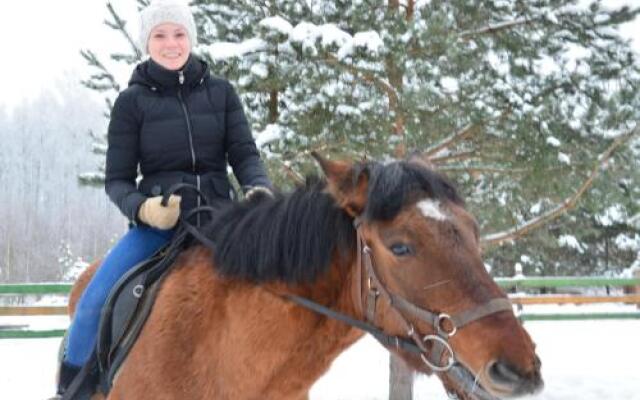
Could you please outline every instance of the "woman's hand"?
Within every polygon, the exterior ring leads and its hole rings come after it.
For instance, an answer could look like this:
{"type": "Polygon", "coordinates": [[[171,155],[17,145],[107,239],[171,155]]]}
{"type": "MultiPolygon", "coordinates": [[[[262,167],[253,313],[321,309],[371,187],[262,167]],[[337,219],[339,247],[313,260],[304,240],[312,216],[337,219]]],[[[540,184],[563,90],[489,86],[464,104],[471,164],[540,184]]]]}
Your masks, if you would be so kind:
{"type": "Polygon", "coordinates": [[[138,216],[140,220],[148,225],[159,229],[166,230],[173,228],[177,223],[180,213],[180,207],[181,197],[176,195],[171,195],[169,198],[168,203],[166,207],[161,204],[162,196],[151,197],[144,201],[139,209],[138,216]]]}
{"type": "Polygon", "coordinates": [[[245,200],[250,201],[251,199],[258,198],[266,197],[267,198],[274,198],[274,195],[272,191],[268,188],[264,186],[252,186],[245,194],[245,200]]]}

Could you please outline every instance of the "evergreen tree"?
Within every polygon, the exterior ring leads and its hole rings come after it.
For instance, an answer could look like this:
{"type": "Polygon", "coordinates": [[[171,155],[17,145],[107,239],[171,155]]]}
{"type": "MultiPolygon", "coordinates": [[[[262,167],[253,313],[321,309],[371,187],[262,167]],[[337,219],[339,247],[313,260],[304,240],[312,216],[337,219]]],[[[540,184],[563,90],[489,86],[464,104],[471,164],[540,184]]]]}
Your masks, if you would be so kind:
{"type": "MultiPolygon", "coordinates": [[[[609,9],[599,0],[583,7],[577,0],[510,1],[490,0],[480,2],[467,0],[247,1],[195,0],[191,2],[196,17],[201,45],[195,51],[210,62],[213,71],[232,80],[241,94],[259,144],[277,184],[286,187],[314,168],[307,154],[312,150],[356,158],[390,159],[404,156],[408,150],[418,150],[456,182],[482,227],[487,260],[497,274],[511,274],[515,262],[523,263],[525,274],[613,273],[631,264],[640,249],[639,228],[628,221],[640,212],[640,147],[638,122],[640,70],[636,55],[615,28],[634,19],[640,9],[609,9]]],[[[85,84],[108,95],[107,106],[122,86],[92,52],[85,51],[84,56],[97,72],[85,84]]],[[[133,64],[141,59],[125,22],[109,4],[109,26],[123,34],[131,46],[125,53],[111,54],[111,61],[133,64]]],[[[137,0],[142,8],[148,1],[137,0]]]]}

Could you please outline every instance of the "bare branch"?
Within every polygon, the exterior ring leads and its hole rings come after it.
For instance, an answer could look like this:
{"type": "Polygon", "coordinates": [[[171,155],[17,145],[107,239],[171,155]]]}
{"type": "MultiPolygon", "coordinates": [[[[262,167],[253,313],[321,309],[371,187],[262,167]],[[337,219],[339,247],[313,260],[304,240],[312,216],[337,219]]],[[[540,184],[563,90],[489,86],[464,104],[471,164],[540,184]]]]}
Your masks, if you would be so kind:
{"type": "Polygon", "coordinates": [[[475,135],[479,130],[479,126],[476,124],[468,124],[459,131],[454,133],[437,144],[428,148],[423,152],[423,156],[430,159],[436,154],[441,151],[457,143],[466,139],[471,136],[475,135]]]}
{"type": "Polygon", "coordinates": [[[326,57],[321,60],[328,64],[339,68],[350,73],[355,77],[366,83],[372,84],[388,95],[391,102],[392,98],[397,105],[399,98],[396,89],[387,81],[376,76],[373,72],[360,69],[351,65],[345,64],[339,61],[337,57],[329,53],[326,57]]]}
{"type": "Polygon", "coordinates": [[[506,231],[484,236],[481,241],[481,246],[485,249],[491,247],[500,246],[506,242],[516,240],[536,229],[541,227],[552,221],[574,208],[580,199],[592,185],[599,173],[607,168],[608,162],[616,150],[633,138],[640,135],[640,123],[634,129],[616,138],[606,151],[601,154],[588,177],[573,195],[554,208],[539,216],[520,225],[506,231]]]}
{"type": "Polygon", "coordinates": [[[501,173],[518,174],[525,173],[530,171],[529,169],[519,168],[489,167],[491,166],[457,166],[439,166],[437,170],[445,172],[447,171],[456,172],[466,172],[474,176],[486,173],[501,173]]]}
{"type": "Polygon", "coordinates": [[[459,38],[468,39],[473,36],[487,34],[492,34],[502,30],[506,30],[517,26],[529,24],[536,21],[533,19],[516,19],[518,20],[508,21],[504,22],[493,25],[488,25],[485,27],[478,29],[464,31],[459,34],[459,38]]]}
{"type": "Polygon", "coordinates": [[[464,152],[437,157],[429,157],[428,160],[431,163],[435,165],[442,164],[449,162],[456,161],[467,160],[472,159],[476,155],[476,151],[468,151],[464,152]]]}

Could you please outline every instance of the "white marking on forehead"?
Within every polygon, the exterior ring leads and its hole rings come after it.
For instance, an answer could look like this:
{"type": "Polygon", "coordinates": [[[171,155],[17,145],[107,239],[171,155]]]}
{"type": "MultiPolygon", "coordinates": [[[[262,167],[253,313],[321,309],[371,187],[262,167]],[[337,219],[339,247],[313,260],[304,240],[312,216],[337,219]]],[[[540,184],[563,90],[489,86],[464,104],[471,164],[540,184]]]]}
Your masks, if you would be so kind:
{"type": "Polygon", "coordinates": [[[430,218],[441,221],[448,220],[448,215],[441,209],[439,200],[426,199],[417,203],[418,208],[422,213],[425,217],[430,218]]]}

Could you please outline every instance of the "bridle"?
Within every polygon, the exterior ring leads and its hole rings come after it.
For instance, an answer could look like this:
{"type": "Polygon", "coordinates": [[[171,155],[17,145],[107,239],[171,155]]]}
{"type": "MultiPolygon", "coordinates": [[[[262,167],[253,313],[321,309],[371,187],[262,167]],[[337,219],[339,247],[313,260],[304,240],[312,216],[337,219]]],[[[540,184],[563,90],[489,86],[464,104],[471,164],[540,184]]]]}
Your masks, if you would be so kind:
{"type": "Polygon", "coordinates": [[[357,216],[354,221],[357,238],[356,282],[352,297],[358,313],[364,316],[364,321],[340,313],[302,297],[288,294],[284,297],[310,310],[341,321],[369,333],[377,339],[383,346],[419,355],[422,361],[434,372],[448,372],[456,363],[455,353],[448,340],[470,323],[495,313],[512,310],[511,302],[505,298],[496,298],[475,307],[453,315],[430,311],[415,304],[401,296],[391,292],[379,278],[372,257],[372,251],[362,236],[362,218],[357,216]],[[402,324],[407,337],[388,335],[375,325],[377,304],[380,297],[388,303],[390,309],[402,324]],[[421,337],[408,317],[429,324],[434,332],[421,337]],[[442,363],[443,355],[447,355],[446,360],[442,363]]]}
{"type": "Polygon", "coordinates": [[[433,312],[417,305],[399,295],[392,293],[379,278],[372,259],[372,251],[363,238],[360,218],[356,218],[353,223],[357,233],[358,256],[356,277],[357,281],[356,288],[357,296],[362,300],[354,304],[360,304],[360,311],[367,321],[374,325],[378,300],[381,296],[389,305],[389,309],[396,315],[403,325],[404,331],[421,351],[419,355],[424,363],[432,370],[436,372],[445,372],[452,368],[456,361],[455,354],[448,340],[469,323],[501,311],[512,311],[512,304],[507,298],[495,298],[485,303],[454,315],[433,312]],[[421,337],[406,316],[410,316],[417,320],[429,324],[433,329],[434,333],[421,337]],[[362,284],[363,276],[366,281],[366,292],[362,284]],[[442,364],[443,355],[448,356],[442,364]]]}

